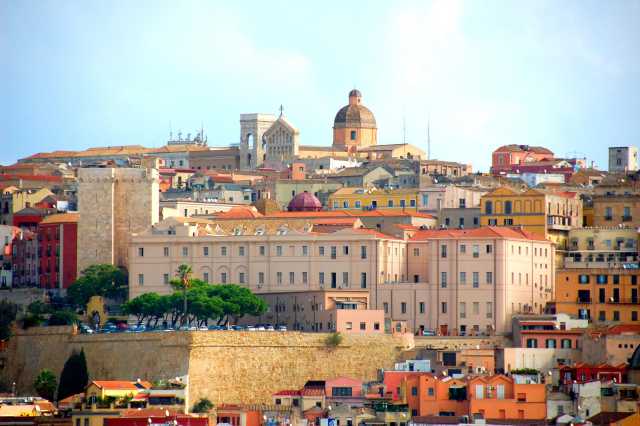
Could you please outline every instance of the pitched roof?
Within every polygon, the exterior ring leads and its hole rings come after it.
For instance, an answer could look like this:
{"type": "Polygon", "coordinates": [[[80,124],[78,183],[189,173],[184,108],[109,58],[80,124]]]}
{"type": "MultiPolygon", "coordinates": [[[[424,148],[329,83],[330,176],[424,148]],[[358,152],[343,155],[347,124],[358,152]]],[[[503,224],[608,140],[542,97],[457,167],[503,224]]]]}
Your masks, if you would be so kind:
{"type": "Polygon", "coordinates": [[[137,390],[142,387],[148,389],[152,387],[151,383],[146,381],[140,381],[139,383],[135,381],[109,380],[105,381],[92,381],[91,383],[102,389],[115,390],[137,390]]]}
{"type": "Polygon", "coordinates": [[[79,213],[62,213],[60,214],[55,214],[47,216],[40,222],[41,224],[58,223],[77,223],[79,219],[79,213]]]}
{"type": "Polygon", "coordinates": [[[273,394],[273,396],[288,396],[286,397],[295,396],[300,396],[300,390],[283,390],[273,394]]]}
{"type": "Polygon", "coordinates": [[[419,230],[410,238],[410,241],[420,241],[432,239],[449,239],[472,238],[480,239],[485,238],[511,239],[530,240],[547,241],[543,236],[529,232],[519,228],[507,227],[500,227],[489,226],[480,228],[464,229],[441,229],[419,230]]]}

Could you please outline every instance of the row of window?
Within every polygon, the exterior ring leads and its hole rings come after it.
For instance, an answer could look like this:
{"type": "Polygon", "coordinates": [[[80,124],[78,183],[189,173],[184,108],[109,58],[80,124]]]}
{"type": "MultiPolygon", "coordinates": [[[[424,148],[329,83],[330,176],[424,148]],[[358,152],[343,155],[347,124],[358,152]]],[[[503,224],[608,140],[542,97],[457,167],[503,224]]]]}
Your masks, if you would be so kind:
{"type": "MultiPolygon", "coordinates": [[[[480,254],[480,245],[471,245],[471,251],[473,258],[478,258],[480,254]]],[[[441,258],[447,258],[448,246],[443,243],[440,248],[440,254],[441,258]]],[[[467,248],[466,244],[459,244],[459,254],[467,254],[467,248]]],[[[487,244],[485,247],[485,253],[490,255],[493,251],[493,245],[487,244]]],[[[414,250],[414,256],[415,254],[415,248],[414,250]]]]}
{"type": "MultiPolygon", "coordinates": [[[[485,312],[486,318],[493,318],[493,302],[486,302],[485,307],[485,312]]],[[[480,302],[472,302],[472,315],[480,315],[480,302]]],[[[466,302],[461,302],[459,311],[460,315],[460,318],[466,318],[466,302]]],[[[418,302],[418,314],[425,314],[425,302],[418,302]]],[[[407,314],[407,302],[400,302],[400,308],[401,314],[407,314]]],[[[442,314],[446,314],[448,306],[447,302],[441,302],[440,310],[442,314]]],[[[383,302],[383,309],[385,314],[389,314],[389,306],[388,302],[383,302]]]]}
{"type": "MultiPolygon", "coordinates": [[[[329,252],[332,259],[337,258],[338,252],[338,246],[329,246],[329,252]]],[[[360,259],[367,259],[368,253],[367,246],[360,246],[360,259]]],[[[223,257],[230,255],[227,246],[220,247],[219,255],[223,257]]],[[[279,245],[275,247],[275,256],[283,256],[284,251],[283,246],[279,245]]],[[[342,246],[341,254],[347,257],[350,253],[350,246],[347,245],[342,246]]],[[[238,249],[237,255],[241,257],[246,255],[246,246],[239,246],[238,249]]],[[[309,256],[309,246],[303,245],[301,248],[301,256],[309,256]]],[[[325,245],[318,247],[318,256],[325,256],[327,252],[325,245]]],[[[266,256],[266,246],[262,245],[258,247],[259,256],[266,256]]],[[[202,248],[202,255],[206,257],[210,255],[210,247],[206,246],[202,248]]],[[[183,257],[189,256],[189,247],[183,246],[181,252],[183,257]]],[[[163,257],[170,257],[170,247],[163,247],[163,257]]],[[[138,247],[138,257],[144,257],[145,253],[144,247],[138,247]]],[[[289,246],[291,250],[295,252],[295,246],[289,246]]]]}
{"type": "MultiPolygon", "coordinates": [[[[480,283],[480,272],[472,272],[472,285],[474,288],[478,288],[480,283]]],[[[447,272],[441,272],[440,282],[441,284],[441,288],[447,288],[448,284],[448,276],[447,272]]],[[[467,272],[459,272],[459,284],[463,285],[467,285],[467,272]]],[[[493,284],[493,272],[485,272],[485,284],[493,284]]]]}
{"type": "MultiPolygon", "coordinates": [[[[338,285],[346,287],[350,287],[349,272],[342,272],[340,283],[338,280],[338,272],[332,272],[328,274],[320,272],[318,276],[318,283],[322,286],[326,284],[330,284],[332,288],[337,288],[338,285]]],[[[366,289],[368,284],[367,273],[363,271],[360,275],[360,288],[366,289]]],[[[298,283],[295,272],[290,272],[286,275],[288,278],[288,284],[294,285],[298,283]]],[[[229,283],[229,274],[226,272],[221,272],[219,278],[219,283],[224,284],[229,283]]],[[[284,284],[285,273],[281,272],[276,272],[276,284],[284,284]]],[[[265,281],[265,272],[258,272],[257,277],[257,281],[258,285],[264,285],[265,281]]],[[[246,272],[238,272],[238,284],[246,284],[246,272]]],[[[308,272],[300,272],[301,284],[308,284],[308,272]]],[[[170,284],[171,276],[167,273],[163,273],[163,284],[167,285],[170,284]]],[[[144,274],[138,274],[138,284],[141,286],[145,284],[145,279],[144,274]]],[[[209,272],[204,272],[202,280],[206,282],[210,282],[210,277],[209,272]]]]}
{"type": "MultiPolygon", "coordinates": [[[[611,318],[607,318],[606,311],[598,311],[598,321],[630,321],[637,322],[639,317],[638,316],[638,311],[631,311],[629,314],[628,319],[622,319],[620,311],[614,310],[611,315],[611,318]]],[[[578,309],[578,317],[581,319],[591,319],[591,313],[590,309],[578,309]]]]}
{"type": "MultiPolygon", "coordinates": [[[[467,314],[466,308],[467,304],[466,302],[459,302],[459,317],[462,319],[466,318],[467,314]]],[[[486,302],[485,316],[489,319],[493,317],[493,306],[492,302],[486,302]]],[[[472,302],[471,307],[472,305],[472,310],[471,315],[476,315],[474,316],[480,315],[480,302],[472,302]]]]}
{"type": "MultiPolygon", "coordinates": [[[[407,206],[415,208],[416,206],[416,199],[405,200],[403,199],[399,200],[398,205],[396,205],[394,200],[391,199],[387,201],[387,207],[390,208],[398,207],[403,208],[407,207],[407,206]]],[[[338,209],[342,208],[347,209],[352,208],[352,206],[349,200],[333,200],[333,208],[338,209]]],[[[353,208],[358,209],[362,208],[362,201],[357,200],[353,202],[353,208]]],[[[378,207],[378,200],[372,200],[369,207],[374,208],[378,207]]]]}
{"type": "MultiPolygon", "coordinates": [[[[621,284],[621,276],[618,274],[614,274],[610,275],[604,274],[591,275],[587,274],[580,274],[578,277],[579,284],[588,284],[592,281],[592,277],[594,277],[594,281],[598,284],[607,284],[610,282],[615,285],[621,284]]],[[[630,275],[629,281],[631,285],[638,285],[638,275],[630,275]]],[[[569,278],[567,275],[565,282],[569,283],[569,278]]]]}
{"type": "MultiPolygon", "coordinates": [[[[545,348],[557,348],[558,340],[553,338],[545,339],[545,348]]],[[[572,343],[571,339],[560,339],[560,348],[567,349],[572,349],[572,343]]],[[[526,340],[526,348],[538,348],[538,339],[530,338],[526,340]]]]}

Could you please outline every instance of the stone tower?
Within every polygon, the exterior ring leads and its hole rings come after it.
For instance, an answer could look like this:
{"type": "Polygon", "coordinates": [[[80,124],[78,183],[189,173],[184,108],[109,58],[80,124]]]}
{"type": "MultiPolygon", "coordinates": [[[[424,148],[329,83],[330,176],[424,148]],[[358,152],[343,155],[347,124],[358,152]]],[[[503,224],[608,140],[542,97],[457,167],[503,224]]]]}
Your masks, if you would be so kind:
{"type": "Polygon", "coordinates": [[[265,159],[265,142],[263,138],[264,133],[271,127],[276,120],[275,116],[271,114],[252,113],[254,114],[240,114],[240,121],[241,132],[240,139],[240,169],[244,170],[249,169],[254,169],[261,166],[265,159]]]}
{"type": "Polygon", "coordinates": [[[143,231],[159,221],[159,177],[157,169],[131,168],[80,168],[78,172],[78,207],[79,215],[78,226],[77,261],[78,273],[93,264],[104,263],[128,268],[128,246],[131,234],[143,231]]]}

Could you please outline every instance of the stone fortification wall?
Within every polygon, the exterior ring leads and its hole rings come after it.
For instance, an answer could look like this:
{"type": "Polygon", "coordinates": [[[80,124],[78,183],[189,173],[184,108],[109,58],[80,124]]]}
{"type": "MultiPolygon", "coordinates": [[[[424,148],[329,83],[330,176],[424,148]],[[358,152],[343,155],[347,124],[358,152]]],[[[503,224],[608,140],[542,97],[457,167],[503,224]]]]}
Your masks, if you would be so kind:
{"type": "Polygon", "coordinates": [[[340,347],[332,348],[325,344],[326,334],[290,332],[216,332],[126,333],[91,335],[73,334],[72,327],[39,327],[24,331],[18,331],[12,339],[5,355],[5,364],[1,371],[2,379],[9,383],[15,381],[20,394],[32,392],[33,381],[42,368],[51,369],[58,377],[65,362],[73,349],[84,349],[91,379],[137,379],[154,380],[189,375],[189,400],[193,402],[205,396],[215,403],[227,402],[264,403],[270,402],[272,393],[284,389],[299,388],[308,380],[347,376],[370,380],[376,379],[378,368],[391,368],[405,349],[412,347],[412,336],[396,337],[389,335],[345,335],[340,347]]]}
{"type": "Polygon", "coordinates": [[[74,349],[79,350],[84,349],[91,379],[117,379],[134,380],[138,378],[152,380],[187,375],[189,354],[190,333],[149,333],[131,334],[125,333],[92,335],[74,334],[72,327],[35,327],[28,330],[18,330],[10,340],[1,374],[6,383],[16,382],[17,391],[22,394],[32,392],[34,379],[43,368],[51,369],[58,378],[67,359],[74,349]]]}

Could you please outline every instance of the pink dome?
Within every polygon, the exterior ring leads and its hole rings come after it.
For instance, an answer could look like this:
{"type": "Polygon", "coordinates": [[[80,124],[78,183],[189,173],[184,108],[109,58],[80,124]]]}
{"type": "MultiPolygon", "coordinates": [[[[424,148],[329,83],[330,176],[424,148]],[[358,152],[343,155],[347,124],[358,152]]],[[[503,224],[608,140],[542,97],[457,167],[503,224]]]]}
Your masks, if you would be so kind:
{"type": "Polygon", "coordinates": [[[322,205],[320,201],[315,196],[311,194],[306,191],[298,194],[290,201],[288,207],[288,211],[319,211],[322,209],[322,205]]]}

